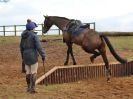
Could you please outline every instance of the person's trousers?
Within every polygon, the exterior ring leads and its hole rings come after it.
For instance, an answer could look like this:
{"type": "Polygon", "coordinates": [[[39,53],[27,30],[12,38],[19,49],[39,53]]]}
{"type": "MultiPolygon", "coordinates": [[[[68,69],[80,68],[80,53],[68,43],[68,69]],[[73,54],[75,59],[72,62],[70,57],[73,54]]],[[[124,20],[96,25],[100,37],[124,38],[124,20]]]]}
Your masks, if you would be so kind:
{"type": "Polygon", "coordinates": [[[32,74],[37,73],[38,66],[38,62],[36,63],[31,65],[27,65],[25,66],[26,72],[26,74],[32,74]]]}

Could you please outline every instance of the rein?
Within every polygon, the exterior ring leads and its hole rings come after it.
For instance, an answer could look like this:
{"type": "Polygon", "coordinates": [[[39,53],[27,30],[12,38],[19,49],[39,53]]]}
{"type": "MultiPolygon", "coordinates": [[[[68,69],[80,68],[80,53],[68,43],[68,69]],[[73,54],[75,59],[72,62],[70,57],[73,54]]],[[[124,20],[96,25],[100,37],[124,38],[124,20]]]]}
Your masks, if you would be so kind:
{"type": "Polygon", "coordinates": [[[66,25],[63,31],[67,31],[69,26],[73,20],[74,21],[76,20],[72,19],[66,24],[66,25]]]}

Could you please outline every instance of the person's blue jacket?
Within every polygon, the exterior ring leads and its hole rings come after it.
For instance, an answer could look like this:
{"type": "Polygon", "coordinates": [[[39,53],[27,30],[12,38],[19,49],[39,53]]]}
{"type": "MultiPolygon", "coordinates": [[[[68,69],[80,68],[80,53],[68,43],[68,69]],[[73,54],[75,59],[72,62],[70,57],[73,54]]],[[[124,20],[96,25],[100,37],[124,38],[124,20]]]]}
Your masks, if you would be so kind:
{"type": "Polygon", "coordinates": [[[45,51],[41,46],[41,45],[40,41],[38,37],[33,31],[29,31],[25,30],[21,35],[20,49],[22,57],[23,60],[26,65],[31,65],[36,63],[37,61],[38,63],[38,58],[39,54],[43,57],[41,58],[45,58],[45,51]]]}

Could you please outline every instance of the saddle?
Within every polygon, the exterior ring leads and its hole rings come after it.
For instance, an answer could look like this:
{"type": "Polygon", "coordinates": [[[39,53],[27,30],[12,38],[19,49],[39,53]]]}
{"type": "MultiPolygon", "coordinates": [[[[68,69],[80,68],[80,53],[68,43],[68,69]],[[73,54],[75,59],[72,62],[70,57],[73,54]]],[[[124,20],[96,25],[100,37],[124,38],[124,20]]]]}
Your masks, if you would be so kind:
{"type": "Polygon", "coordinates": [[[79,35],[85,28],[89,28],[90,26],[90,24],[87,24],[83,25],[83,23],[79,20],[73,20],[73,19],[67,24],[66,29],[66,31],[72,35],[79,35]]]}

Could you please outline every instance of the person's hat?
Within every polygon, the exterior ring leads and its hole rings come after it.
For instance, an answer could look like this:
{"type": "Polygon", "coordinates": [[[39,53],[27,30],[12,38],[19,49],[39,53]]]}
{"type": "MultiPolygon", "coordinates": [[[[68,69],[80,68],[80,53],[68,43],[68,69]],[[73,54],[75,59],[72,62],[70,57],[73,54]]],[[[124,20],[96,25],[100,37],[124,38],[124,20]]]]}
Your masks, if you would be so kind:
{"type": "Polygon", "coordinates": [[[27,19],[27,22],[31,22],[31,19],[27,19]]]}
{"type": "Polygon", "coordinates": [[[37,27],[38,27],[36,23],[34,22],[28,22],[26,25],[26,30],[32,30],[37,27]]]}

